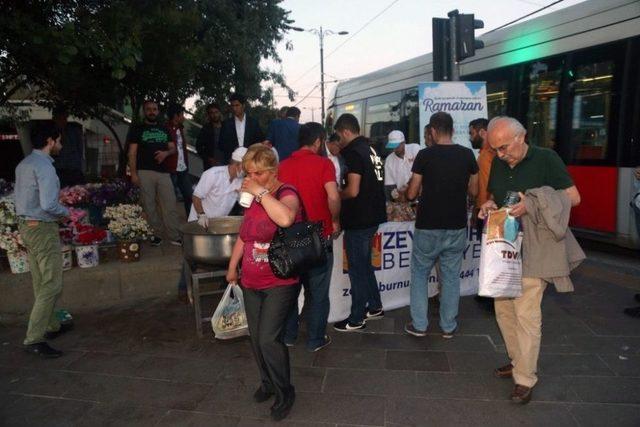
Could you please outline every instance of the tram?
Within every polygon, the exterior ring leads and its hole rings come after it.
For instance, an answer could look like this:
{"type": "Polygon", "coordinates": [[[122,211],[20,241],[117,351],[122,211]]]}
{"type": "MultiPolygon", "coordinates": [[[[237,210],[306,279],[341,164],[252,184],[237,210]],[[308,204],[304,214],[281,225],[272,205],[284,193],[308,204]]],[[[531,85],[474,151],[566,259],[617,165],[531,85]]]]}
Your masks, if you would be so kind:
{"type": "MultiPolygon", "coordinates": [[[[481,36],[485,45],[475,56],[460,62],[461,81],[486,81],[489,119],[498,115],[508,115],[518,118],[528,130],[528,143],[555,149],[566,164],[582,196],[582,203],[572,211],[571,226],[577,235],[633,248],[640,248],[640,240],[635,231],[634,215],[629,204],[634,193],[634,168],[640,165],[640,0],[591,0],[481,36]]],[[[418,113],[418,83],[432,81],[432,57],[429,53],[365,75],[338,83],[332,95],[328,112],[334,119],[347,112],[357,116],[365,135],[377,146],[381,146],[388,132],[394,129],[401,129],[409,142],[421,142],[418,113]]]]}

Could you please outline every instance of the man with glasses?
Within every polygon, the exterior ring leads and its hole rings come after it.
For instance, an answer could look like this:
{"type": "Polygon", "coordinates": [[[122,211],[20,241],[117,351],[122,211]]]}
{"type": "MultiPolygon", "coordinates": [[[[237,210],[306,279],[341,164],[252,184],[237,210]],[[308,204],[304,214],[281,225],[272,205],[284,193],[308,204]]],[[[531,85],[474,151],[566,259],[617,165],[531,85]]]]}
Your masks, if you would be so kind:
{"type": "MultiPolygon", "coordinates": [[[[489,211],[502,207],[509,192],[519,192],[521,200],[510,208],[510,216],[519,217],[527,216],[527,197],[523,193],[528,190],[548,186],[556,190],[564,190],[572,206],[577,206],[580,202],[580,195],[567,171],[566,167],[555,151],[545,148],[530,146],[525,142],[526,130],[515,118],[502,116],[492,119],[488,126],[488,143],[496,152],[497,158],[492,163],[488,187],[490,199],[481,206],[479,217],[483,220],[489,211]]],[[[499,298],[495,300],[495,308],[496,318],[505,342],[511,363],[496,369],[494,373],[501,378],[513,378],[515,385],[511,397],[512,402],[526,404],[531,400],[533,386],[537,383],[536,371],[541,339],[541,303],[546,283],[541,277],[527,277],[527,271],[523,266],[522,295],[517,298],[499,298]]],[[[535,233],[524,226],[525,238],[527,233],[535,233]]],[[[526,249],[523,256],[527,257],[526,249]]]]}

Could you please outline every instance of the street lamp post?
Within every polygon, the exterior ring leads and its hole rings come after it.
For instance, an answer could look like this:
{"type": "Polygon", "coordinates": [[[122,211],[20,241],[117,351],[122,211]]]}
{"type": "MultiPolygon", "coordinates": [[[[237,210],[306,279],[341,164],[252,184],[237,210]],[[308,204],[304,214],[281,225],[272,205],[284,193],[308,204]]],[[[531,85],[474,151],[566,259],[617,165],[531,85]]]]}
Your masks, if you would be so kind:
{"type": "Polygon", "coordinates": [[[306,29],[298,27],[289,27],[289,29],[296,31],[302,32],[306,31],[315,34],[319,37],[320,55],[320,65],[321,77],[320,83],[321,95],[321,112],[322,124],[324,127],[325,117],[325,108],[324,75],[324,38],[325,36],[337,34],[338,35],[346,35],[349,33],[347,31],[343,31],[335,32],[331,30],[323,30],[322,26],[318,29],[313,28],[311,29],[306,29]]]}

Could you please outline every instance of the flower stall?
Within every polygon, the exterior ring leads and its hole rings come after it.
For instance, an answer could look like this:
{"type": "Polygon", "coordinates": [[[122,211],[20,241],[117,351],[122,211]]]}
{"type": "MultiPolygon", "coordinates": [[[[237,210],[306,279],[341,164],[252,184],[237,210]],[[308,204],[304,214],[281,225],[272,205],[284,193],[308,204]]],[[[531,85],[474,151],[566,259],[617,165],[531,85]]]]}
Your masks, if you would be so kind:
{"type": "Polygon", "coordinates": [[[152,231],[148,223],[144,218],[141,206],[133,204],[120,204],[115,206],[107,207],[104,214],[104,218],[109,220],[108,225],[108,230],[118,241],[118,254],[121,261],[127,262],[138,261],[140,256],[140,246],[139,242],[152,236],[152,231]]]}

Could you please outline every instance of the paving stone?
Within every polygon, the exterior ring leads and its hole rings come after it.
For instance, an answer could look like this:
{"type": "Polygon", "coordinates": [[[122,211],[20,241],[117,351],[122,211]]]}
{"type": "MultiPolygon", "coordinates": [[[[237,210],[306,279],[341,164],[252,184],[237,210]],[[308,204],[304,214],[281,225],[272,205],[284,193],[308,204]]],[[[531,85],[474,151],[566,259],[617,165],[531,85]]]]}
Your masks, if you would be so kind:
{"type": "Polygon", "coordinates": [[[384,395],[389,396],[396,395],[413,396],[417,394],[416,383],[416,376],[415,372],[402,371],[381,371],[345,369],[336,369],[328,368],[323,390],[325,394],[384,395]]]}
{"type": "Polygon", "coordinates": [[[477,375],[471,374],[420,372],[417,375],[417,388],[416,395],[431,399],[488,399],[492,397],[500,399],[506,394],[489,386],[489,381],[493,381],[491,377],[487,375],[477,375]]]}
{"type": "Polygon", "coordinates": [[[614,377],[574,377],[570,379],[571,383],[571,387],[577,394],[581,401],[597,403],[621,403],[640,404],[640,378],[614,377]]]}
{"type": "Polygon", "coordinates": [[[93,374],[76,374],[76,381],[68,387],[64,397],[68,398],[85,399],[108,403],[126,403],[137,406],[150,406],[168,409],[178,409],[193,410],[198,404],[211,390],[212,386],[200,384],[193,384],[103,375],[93,374]]]}
{"type": "Polygon", "coordinates": [[[326,372],[326,368],[324,368],[292,367],[292,377],[291,381],[298,392],[321,392],[323,382],[325,378],[326,372]]]}
{"type": "Polygon", "coordinates": [[[576,375],[601,376],[610,376],[615,374],[597,355],[550,354],[541,353],[539,357],[538,366],[538,372],[542,375],[565,375],[569,376],[576,375]]]}
{"type": "Polygon", "coordinates": [[[387,353],[386,363],[385,365],[386,369],[397,370],[422,371],[434,371],[449,372],[450,368],[446,354],[444,352],[430,351],[405,351],[389,350],[387,353]]]}
{"type": "MultiPolygon", "coordinates": [[[[577,402],[582,401],[572,386],[573,382],[573,377],[553,376],[546,376],[540,375],[537,383],[534,387],[532,401],[539,402],[577,402]]],[[[513,386],[511,381],[501,380],[509,383],[509,394],[513,386]]]]}
{"type": "Polygon", "coordinates": [[[395,329],[395,319],[385,317],[381,319],[371,320],[367,322],[367,326],[363,333],[393,333],[395,329]]]}
{"type": "MultiPolygon", "coordinates": [[[[142,363],[137,368],[132,375],[138,377],[190,383],[196,383],[213,384],[217,382],[225,369],[223,365],[219,363],[212,363],[212,361],[177,358],[166,358],[154,356],[142,355],[137,355],[142,357],[142,363]]],[[[235,367],[239,365],[236,359],[236,363],[229,365],[235,367]]],[[[253,358],[249,361],[253,362],[253,358]]]]}
{"type": "Polygon", "coordinates": [[[286,419],[282,421],[277,422],[272,420],[262,419],[240,418],[239,422],[236,427],[276,427],[280,426],[293,427],[335,427],[334,423],[311,422],[299,421],[293,421],[286,419]]]}
{"type": "Polygon", "coordinates": [[[109,353],[97,352],[87,352],[81,357],[68,365],[66,369],[73,371],[99,373],[118,375],[122,375],[135,376],[139,367],[145,362],[147,356],[139,354],[109,353]]]}
{"type": "Polygon", "coordinates": [[[427,350],[452,352],[456,351],[477,352],[494,352],[495,348],[492,342],[488,336],[477,336],[461,334],[457,334],[451,339],[444,339],[440,336],[428,336],[427,350]]]}
{"type": "Polygon", "coordinates": [[[465,426],[481,426],[485,425],[498,426],[511,426],[515,425],[536,426],[576,426],[575,422],[564,405],[556,404],[536,403],[532,402],[524,406],[514,404],[510,402],[495,402],[460,400],[454,400],[445,402],[418,398],[390,398],[387,402],[387,426],[426,426],[430,425],[465,426]]]}
{"type": "Polygon", "coordinates": [[[171,427],[175,426],[194,427],[228,426],[229,427],[237,426],[241,418],[195,412],[171,410],[160,419],[156,426],[171,427]]]}
{"type": "Polygon", "coordinates": [[[636,427],[640,425],[640,406],[636,405],[586,404],[575,404],[570,406],[570,412],[580,425],[597,427],[604,426],[629,427],[636,427]]]}
{"type": "Polygon", "coordinates": [[[567,339],[576,349],[578,353],[609,354],[640,354],[640,336],[597,336],[593,337],[585,336],[568,336],[567,339]]]}
{"type": "Polygon", "coordinates": [[[491,374],[498,367],[503,366],[509,362],[507,355],[503,353],[493,352],[482,353],[480,354],[476,352],[445,352],[450,365],[451,371],[458,372],[467,372],[479,374],[484,373],[491,374]]]}
{"type": "MultiPolygon", "coordinates": [[[[55,397],[61,397],[67,392],[70,387],[74,387],[80,375],[69,372],[56,371],[52,370],[40,370],[28,368],[14,370],[10,375],[9,380],[11,382],[10,391],[15,393],[55,397]]],[[[92,400],[79,395],[77,399],[83,399],[92,400]]]]}
{"type": "Polygon", "coordinates": [[[376,396],[360,396],[319,393],[298,393],[296,402],[288,418],[291,421],[338,423],[357,424],[361,426],[384,426],[385,412],[385,398],[376,396]]]}
{"type": "Polygon", "coordinates": [[[607,354],[598,356],[606,363],[606,365],[618,375],[623,376],[640,377],[640,355],[632,355],[622,352],[619,354],[607,354]]]}
{"type": "Polygon", "coordinates": [[[372,369],[385,369],[385,350],[369,349],[345,349],[328,347],[318,352],[313,363],[314,366],[322,367],[339,368],[372,369]]]}
{"type": "Polygon", "coordinates": [[[12,403],[3,409],[2,420],[2,425],[7,427],[14,426],[18,427],[33,426],[44,426],[51,427],[76,425],[95,404],[92,402],[31,396],[19,396],[12,403]]]}
{"type": "Polygon", "coordinates": [[[54,369],[63,369],[75,361],[83,356],[84,352],[80,351],[68,350],[66,348],[57,346],[58,342],[56,340],[56,348],[62,348],[64,352],[63,356],[59,358],[45,360],[38,356],[26,353],[22,345],[13,343],[0,347],[0,366],[19,368],[54,369]]]}
{"type": "Polygon", "coordinates": [[[401,335],[395,334],[361,334],[361,339],[360,348],[387,349],[398,349],[421,350],[427,350],[427,339],[415,337],[405,334],[401,335]]]}
{"type": "Polygon", "coordinates": [[[99,425],[103,425],[123,427],[127,426],[136,427],[147,427],[155,426],[165,415],[167,411],[152,407],[134,406],[124,403],[118,404],[97,404],[83,416],[77,425],[80,427],[94,427],[99,425]]]}

